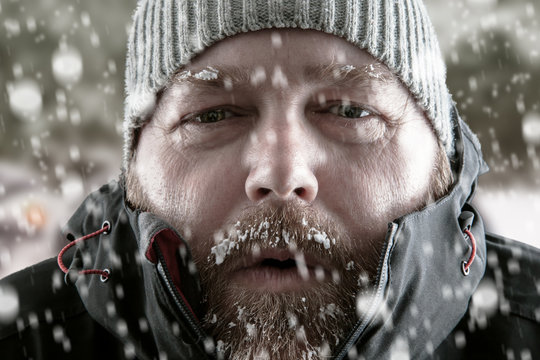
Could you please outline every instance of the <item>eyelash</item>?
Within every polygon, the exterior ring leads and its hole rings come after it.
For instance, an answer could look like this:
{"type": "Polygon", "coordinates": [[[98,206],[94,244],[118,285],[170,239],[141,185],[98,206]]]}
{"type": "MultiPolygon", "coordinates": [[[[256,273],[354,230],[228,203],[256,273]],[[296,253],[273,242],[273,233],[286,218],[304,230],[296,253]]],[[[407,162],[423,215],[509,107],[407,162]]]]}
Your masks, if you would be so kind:
{"type": "Polygon", "coordinates": [[[187,115],[187,116],[183,117],[181,123],[183,124],[191,122],[202,124],[214,124],[219,122],[231,116],[237,115],[237,113],[228,109],[224,107],[222,108],[219,107],[205,110],[200,112],[187,115]],[[219,112],[224,116],[221,119],[213,121],[202,121],[202,117],[205,116],[213,112],[219,112]]]}
{"type": "Polygon", "coordinates": [[[339,103],[331,106],[325,109],[330,113],[348,119],[357,119],[364,118],[375,114],[373,112],[360,105],[350,104],[339,103]],[[360,113],[356,116],[348,116],[345,112],[348,110],[355,110],[360,113]],[[335,108],[335,112],[331,111],[335,108]]]}

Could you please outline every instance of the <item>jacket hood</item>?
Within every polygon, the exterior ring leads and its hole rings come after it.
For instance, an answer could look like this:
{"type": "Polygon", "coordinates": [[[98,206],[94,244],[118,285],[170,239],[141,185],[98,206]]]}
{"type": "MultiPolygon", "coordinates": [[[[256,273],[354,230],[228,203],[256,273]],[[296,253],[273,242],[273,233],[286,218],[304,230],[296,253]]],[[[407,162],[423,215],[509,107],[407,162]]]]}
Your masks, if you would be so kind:
{"type": "MultiPolygon", "coordinates": [[[[369,359],[388,358],[399,355],[417,359],[429,357],[454,328],[465,313],[470,299],[485,271],[486,255],[483,221],[469,203],[474,193],[478,176],[487,171],[478,140],[465,123],[460,120],[455,111],[456,121],[455,135],[457,156],[454,166],[456,172],[454,186],[448,195],[420,211],[409,214],[390,223],[378,270],[377,286],[368,294],[359,298],[357,304],[359,320],[354,330],[335,355],[338,360],[357,354],[369,359]],[[462,270],[462,263],[470,258],[472,250],[471,240],[463,231],[468,224],[476,240],[476,256],[466,276],[462,270]]],[[[73,256],[70,267],[70,274],[82,269],[108,269],[112,275],[105,283],[97,276],[77,276],[72,278],[86,308],[92,317],[110,332],[126,344],[126,351],[142,359],[153,358],[160,353],[185,354],[185,359],[204,358],[213,352],[213,343],[198,326],[197,317],[201,315],[201,298],[199,281],[191,259],[188,247],[176,230],[153,214],[132,210],[125,205],[123,188],[116,182],[112,182],[89,196],[69,221],[64,231],[69,240],[101,229],[104,220],[111,223],[110,231],[80,244],[73,256]]]]}

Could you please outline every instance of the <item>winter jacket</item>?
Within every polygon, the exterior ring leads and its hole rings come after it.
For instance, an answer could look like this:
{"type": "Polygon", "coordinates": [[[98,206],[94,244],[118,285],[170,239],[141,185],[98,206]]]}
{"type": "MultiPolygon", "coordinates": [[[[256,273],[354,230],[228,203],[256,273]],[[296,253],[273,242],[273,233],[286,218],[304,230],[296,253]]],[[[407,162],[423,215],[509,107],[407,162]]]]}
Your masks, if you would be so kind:
{"type": "MultiPolygon", "coordinates": [[[[376,288],[362,301],[361,315],[354,329],[333,356],[337,359],[540,359],[540,253],[538,249],[484,232],[483,220],[470,204],[478,176],[487,170],[476,138],[462,121],[456,131],[458,155],[456,184],[448,195],[420,211],[409,214],[390,223],[379,263],[376,288]],[[467,276],[463,263],[471,262],[467,276]],[[473,237],[476,252],[473,257],[473,237]]],[[[61,256],[69,270],[67,277],[59,268],[56,259],[47,260],[3,279],[0,284],[0,295],[16,288],[19,304],[17,316],[11,321],[0,318],[0,359],[213,359],[214,343],[199,326],[201,297],[199,281],[190,264],[189,248],[177,231],[151,213],[129,209],[124,200],[124,188],[114,181],[88,197],[67,223],[63,236],[70,240],[91,234],[61,256]],[[77,274],[82,270],[93,270],[99,274],[77,274]]]]}

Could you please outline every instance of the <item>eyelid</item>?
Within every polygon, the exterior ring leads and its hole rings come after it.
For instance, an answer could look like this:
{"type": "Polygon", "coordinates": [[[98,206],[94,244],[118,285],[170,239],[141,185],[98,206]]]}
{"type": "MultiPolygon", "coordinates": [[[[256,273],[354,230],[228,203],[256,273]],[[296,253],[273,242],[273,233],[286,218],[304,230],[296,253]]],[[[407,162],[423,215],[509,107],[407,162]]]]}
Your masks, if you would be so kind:
{"type": "Polygon", "coordinates": [[[179,125],[180,126],[188,122],[195,120],[199,117],[206,113],[213,111],[223,111],[227,114],[234,115],[241,115],[240,111],[235,109],[235,110],[231,109],[231,106],[215,106],[213,107],[193,112],[183,116],[180,118],[179,125]]]}
{"type": "Polygon", "coordinates": [[[324,104],[320,104],[320,105],[316,107],[315,112],[319,112],[328,111],[328,109],[338,106],[343,106],[343,105],[361,108],[361,109],[366,111],[370,114],[365,116],[377,116],[382,117],[381,113],[370,106],[360,103],[356,103],[348,99],[346,100],[327,100],[324,104]]]}
{"type": "Polygon", "coordinates": [[[357,108],[361,110],[361,115],[357,118],[363,118],[374,114],[370,111],[361,106],[358,106],[353,104],[345,103],[341,103],[343,104],[339,104],[333,105],[328,108],[330,113],[341,116],[339,113],[339,107],[344,106],[349,106],[355,108],[357,108]],[[336,111],[331,111],[336,107],[336,111]],[[362,113],[366,112],[366,114],[362,113]]]}

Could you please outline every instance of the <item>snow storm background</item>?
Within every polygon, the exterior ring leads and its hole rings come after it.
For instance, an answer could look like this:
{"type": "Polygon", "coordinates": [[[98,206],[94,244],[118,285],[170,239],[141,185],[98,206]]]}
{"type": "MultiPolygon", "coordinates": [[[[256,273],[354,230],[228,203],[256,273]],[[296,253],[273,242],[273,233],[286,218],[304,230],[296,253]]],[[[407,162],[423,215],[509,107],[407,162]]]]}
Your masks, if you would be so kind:
{"type": "MultiPolygon", "coordinates": [[[[127,34],[136,0],[95,1],[71,0],[0,0],[0,277],[58,253],[66,241],[58,236],[58,231],[85,196],[106,182],[119,176],[121,161],[124,62],[127,34]]],[[[540,233],[534,226],[540,214],[540,0],[427,0],[427,6],[435,26],[448,67],[448,85],[463,117],[478,135],[492,172],[482,177],[475,202],[483,215],[488,230],[540,247],[540,233]]]]}

